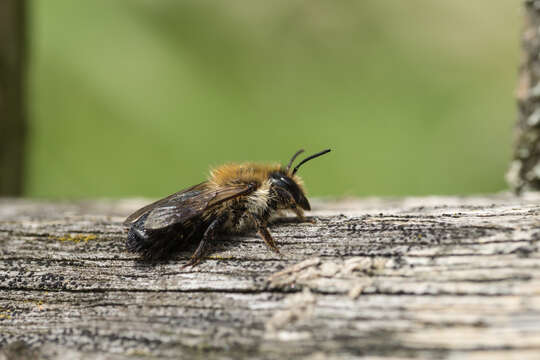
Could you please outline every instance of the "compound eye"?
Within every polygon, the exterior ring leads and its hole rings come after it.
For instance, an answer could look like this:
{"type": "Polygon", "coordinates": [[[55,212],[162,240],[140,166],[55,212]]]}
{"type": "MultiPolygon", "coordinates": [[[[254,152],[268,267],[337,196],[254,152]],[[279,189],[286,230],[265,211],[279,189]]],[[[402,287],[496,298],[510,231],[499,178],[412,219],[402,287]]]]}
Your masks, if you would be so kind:
{"type": "Polygon", "coordinates": [[[286,189],[290,189],[290,188],[295,186],[295,184],[289,179],[281,175],[279,175],[271,177],[273,183],[277,186],[282,187],[286,189]]]}
{"type": "Polygon", "coordinates": [[[310,206],[307,200],[301,190],[295,182],[291,179],[281,174],[274,174],[271,178],[274,185],[279,187],[287,191],[294,199],[297,205],[306,210],[310,210],[310,206]]]}

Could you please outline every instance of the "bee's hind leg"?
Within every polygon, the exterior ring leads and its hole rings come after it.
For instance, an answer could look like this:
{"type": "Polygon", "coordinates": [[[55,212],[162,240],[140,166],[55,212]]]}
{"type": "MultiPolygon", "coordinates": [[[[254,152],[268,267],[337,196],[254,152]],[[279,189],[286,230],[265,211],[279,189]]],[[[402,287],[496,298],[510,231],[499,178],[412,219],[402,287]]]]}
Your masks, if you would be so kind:
{"type": "Polygon", "coordinates": [[[182,270],[183,269],[189,266],[194,266],[200,263],[203,257],[206,247],[208,241],[214,239],[217,231],[226,220],[227,218],[226,216],[222,216],[213,220],[210,224],[206,229],[203,235],[197,248],[186,265],[182,266],[182,270]]]}

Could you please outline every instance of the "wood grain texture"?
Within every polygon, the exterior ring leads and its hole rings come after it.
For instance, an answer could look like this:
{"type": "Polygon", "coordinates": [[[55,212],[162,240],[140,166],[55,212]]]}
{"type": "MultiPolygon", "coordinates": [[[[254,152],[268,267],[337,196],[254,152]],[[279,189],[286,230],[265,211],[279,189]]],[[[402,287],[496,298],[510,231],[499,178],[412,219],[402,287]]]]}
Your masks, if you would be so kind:
{"type": "Polygon", "coordinates": [[[519,69],[519,73],[516,93],[518,114],[515,128],[514,155],[507,174],[507,179],[509,183],[516,191],[527,190],[539,191],[540,187],[540,69],[540,35],[537,29],[540,24],[540,0],[523,0],[524,27],[521,38],[522,54],[519,69]]]}
{"type": "Polygon", "coordinates": [[[277,359],[331,359],[367,356],[376,359],[508,359],[537,359],[540,352],[540,257],[537,244],[540,239],[540,194],[526,194],[519,198],[502,194],[483,197],[446,197],[313,201],[315,224],[298,224],[292,219],[282,219],[270,228],[282,251],[282,257],[266,249],[262,241],[253,235],[226,237],[211,248],[209,258],[193,269],[180,269],[190,253],[181,253],[170,261],[147,265],[124,249],[125,234],[120,224],[126,215],[146,202],[141,200],[66,202],[0,199],[0,345],[0,359],[25,358],[73,359],[176,358],[234,359],[243,357],[277,359]]]}

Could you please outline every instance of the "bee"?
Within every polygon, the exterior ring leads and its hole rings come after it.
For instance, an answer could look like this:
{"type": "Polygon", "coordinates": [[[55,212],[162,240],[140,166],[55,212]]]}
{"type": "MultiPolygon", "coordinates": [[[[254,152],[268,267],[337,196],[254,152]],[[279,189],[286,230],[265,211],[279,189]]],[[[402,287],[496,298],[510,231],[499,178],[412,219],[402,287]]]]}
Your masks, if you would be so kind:
{"type": "Polygon", "coordinates": [[[279,250],[268,228],[269,221],[273,215],[288,210],[294,212],[299,220],[305,222],[304,210],[310,210],[311,206],[306,198],[302,180],[296,174],[299,168],[308,161],[330,152],[329,148],[306,158],[292,168],[293,162],[304,150],[296,151],[285,168],[278,164],[267,165],[254,163],[226,164],[211,170],[208,180],[154,202],[134,212],[123,223],[128,230],[126,245],[129,251],[139,253],[146,259],[152,260],[166,257],[175,251],[197,244],[197,248],[184,268],[198,264],[204,256],[206,246],[220,234],[229,233],[240,233],[254,228],[268,247],[278,254],[279,250]]]}

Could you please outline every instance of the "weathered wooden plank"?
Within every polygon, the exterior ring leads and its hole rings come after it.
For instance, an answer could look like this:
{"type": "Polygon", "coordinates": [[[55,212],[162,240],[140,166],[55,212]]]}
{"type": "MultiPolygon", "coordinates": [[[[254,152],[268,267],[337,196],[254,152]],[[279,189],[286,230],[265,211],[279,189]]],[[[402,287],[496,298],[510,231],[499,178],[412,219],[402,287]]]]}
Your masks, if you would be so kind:
{"type": "Polygon", "coordinates": [[[442,358],[536,358],[540,351],[540,256],[537,245],[540,238],[540,195],[528,194],[520,197],[504,194],[481,197],[444,197],[326,201],[314,201],[314,224],[297,224],[293,219],[279,219],[272,229],[284,255],[280,256],[267,250],[261,241],[252,235],[226,237],[212,247],[210,257],[194,269],[180,269],[189,253],[182,253],[167,262],[147,264],[124,250],[124,234],[121,223],[126,215],[145,202],[141,200],[66,202],[0,199],[0,345],[0,358],[28,356],[62,359],[78,357],[87,359],[152,357],[169,358],[289,358],[350,358],[367,355],[379,359],[442,358]]]}

